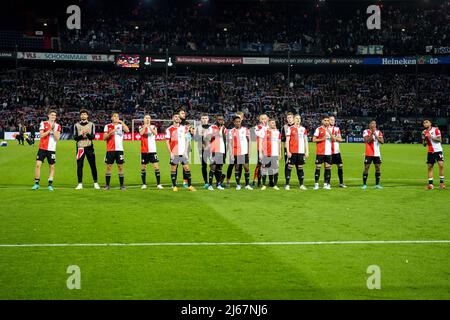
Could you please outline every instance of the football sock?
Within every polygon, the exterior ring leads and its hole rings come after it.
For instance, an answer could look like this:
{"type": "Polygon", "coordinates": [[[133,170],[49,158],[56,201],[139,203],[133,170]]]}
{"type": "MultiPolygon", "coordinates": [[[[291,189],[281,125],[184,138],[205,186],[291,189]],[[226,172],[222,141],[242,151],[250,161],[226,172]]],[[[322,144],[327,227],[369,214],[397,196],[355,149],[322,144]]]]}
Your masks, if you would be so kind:
{"type": "Polygon", "coordinates": [[[108,186],[110,185],[111,175],[112,174],[108,173],[105,175],[106,183],[107,187],[108,186]]]}
{"type": "Polygon", "coordinates": [[[293,167],[288,166],[286,171],[286,175],[285,177],[286,181],[286,185],[289,185],[291,176],[292,168],[293,167]]]}
{"type": "Polygon", "coordinates": [[[315,174],[315,183],[318,183],[319,182],[320,174],[320,169],[317,169],[316,167],[315,174]]]}
{"type": "Polygon", "coordinates": [[[155,169],[155,175],[157,183],[158,186],[160,183],[160,171],[159,169],[155,169]]]}
{"type": "Polygon", "coordinates": [[[34,181],[35,184],[39,185],[40,179],[39,178],[35,178],[34,181]]]}
{"type": "Polygon", "coordinates": [[[222,181],[221,182],[222,178],[222,166],[220,165],[219,164],[217,168],[216,166],[215,174],[216,180],[218,185],[220,185],[222,181]]]}
{"type": "Polygon", "coordinates": [[[440,183],[444,183],[444,176],[440,176],[440,183]]]}
{"type": "Polygon", "coordinates": [[[327,168],[329,169],[325,169],[324,176],[324,181],[326,184],[330,184],[331,176],[331,169],[327,168]]]}
{"type": "Polygon", "coordinates": [[[202,159],[202,174],[204,181],[205,184],[208,183],[208,177],[207,166],[206,161],[205,163],[202,159]]]}
{"type": "Polygon", "coordinates": [[[304,173],[303,168],[297,168],[297,174],[300,186],[301,185],[303,185],[304,177],[304,173]]]}
{"type": "Polygon", "coordinates": [[[214,171],[210,170],[209,173],[209,181],[208,181],[210,186],[212,185],[213,181],[213,180],[215,173],[214,171]]]}
{"type": "Polygon", "coordinates": [[[258,169],[257,178],[258,182],[258,186],[262,185],[261,184],[261,168],[259,165],[258,169]]]}
{"type": "Polygon", "coordinates": [[[244,174],[245,178],[245,183],[246,187],[248,184],[249,186],[250,174],[249,172],[245,172],[244,174]]]}
{"type": "Polygon", "coordinates": [[[242,173],[240,168],[236,168],[235,173],[235,177],[237,185],[241,185],[240,184],[241,173],[242,173]]]}
{"type": "Polygon", "coordinates": [[[176,185],[177,176],[177,172],[175,171],[171,171],[171,175],[172,187],[175,187],[176,185]]]}
{"type": "Polygon", "coordinates": [[[53,179],[48,179],[48,186],[52,186],[53,182],[53,179]]]}
{"type": "Polygon", "coordinates": [[[433,179],[428,179],[428,184],[432,185],[433,183],[433,179]]]}
{"type": "Polygon", "coordinates": [[[143,169],[141,171],[141,176],[142,184],[145,185],[146,183],[146,171],[147,170],[143,169]]]}
{"type": "Polygon", "coordinates": [[[376,185],[379,185],[380,181],[380,179],[381,173],[379,172],[375,172],[376,181],[376,185]]]}
{"type": "Polygon", "coordinates": [[[343,184],[343,169],[342,167],[338,167],[338,171],[339,183],[342,184],[343,184]]]}
{"type": "Polygon", "coordinates": [[[120,186],[122,187],[124,184],[124,174],[119,174],[119,178],[120,186]]]}
{"type": "Polygon", "coordinates": [[[255,168],[253,178],[253,182],[255,182],[255,181],[259,176],[259,171],[258,173],[259,169],[259,165],[258,164],[255,168]]]}
{"type": "Polygon", "coordinates": [[[274,178],[272,174],[269,174],[269,186],[272,187],[274,186],[274,179],[272,178],[274,178]]]}
{"type": "Polygon", "coordinates": [[[189,188],[191,185],[191,172],[189,171],[187,171],[185,172],[188,185],[189,188]]]}
{"type": "Polygon", "coordinates": [[[366,185],[367,184],[368,174],[367,173],[363,173],[363,184],[366,185]]]}
{"type": "Polygon", "coordinates": [[[275,173],[274,176],[274,185],[277,185],[278,179],[278,173],[275,173]]]}
{"type": "MultiPolygon", "coordinates": [[[[234,169],[234,164],[229,164],[227,170],[227,174],[226,176],[227,180],[230,180],[232,175],[233,167],[234,169]]],[[[235,173],[236,175],[236,172],[235,173]]]]}

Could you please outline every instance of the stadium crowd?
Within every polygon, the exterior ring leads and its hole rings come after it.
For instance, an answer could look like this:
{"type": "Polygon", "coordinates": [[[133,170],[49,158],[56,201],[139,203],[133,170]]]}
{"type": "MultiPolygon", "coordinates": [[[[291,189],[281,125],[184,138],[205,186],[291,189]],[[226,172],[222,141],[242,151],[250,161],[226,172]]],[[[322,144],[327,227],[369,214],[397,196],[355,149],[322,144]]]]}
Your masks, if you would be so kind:
{"type": "Polygon", "coordinates": [[[289,48],[297,53],[316,54],[356,54],[358,45],[384,45],[384,54],[404,54],[425,53],[425,46],[446,47],[450,46],[450,0],[428,3],[399,1],[381,4],[382,26],[381,30],[367,30],[366,21],[369,15],[365,12],[369,3],[362,1],[359,5],[336,2],[288,2],[281,5],[277,2],[263,2],[255,1],[220,4],[197,3],[174,8],[169,5],[149,6],[142,2],[136,7],[130,7],[125,10],[109,7],[101,9],[94,14],[88,10],[83,11],[83,28],[79,30],[69,30],[62,25],[60,34],[62,50],[105,50],[116,49],[138,51],[162,51],[166,48],[185,51],[216,50],[285,51],[289,48]]]}
{"type": "Polygon", "coordinates": [[[188,119],[199,120],[202,113],[223,114],[228,122],[237,111],[243,111],[247,125],[257,125],[257,115],[264,113],[277,120],[280,127],[284,122],[284,114],[289,111],[303,115],[303,125],[309,129],[316,127],[322,114],[336,115],[343,134],[359,136],[369,118],[376,119],[388,140],[410,142],[418,140],[413,134],[418,128],[413,119],[417,117],[450,118],[450,77],[442,74],[420,73],[417,79],[419,96],[416,103],[415,74],[405,73],[372,73],[368,74],[354,73],[334,73],[292,74],[293,87],[288,87],[284,73],[267,74],[211,73],[188,72],[184,74],[169,74],[168,86],[163,75],[89,69],[24,69],[19,71],[17,85],[14,70],[0,72],[0,131],[17,131],[20,124],[30,127],[35,126],[46,117],[45,111],[51,107],[58,109],[58,121],[62,126],[63,132],[70,133],[81,107],[90,110],[92,120],[100,127],[109,122],[111,110],[119,111],[128,123],[133,119],[141,119],[149,111],[154,119],[170,119],[175,110],[182,107],[188,112],[188,119]]]}

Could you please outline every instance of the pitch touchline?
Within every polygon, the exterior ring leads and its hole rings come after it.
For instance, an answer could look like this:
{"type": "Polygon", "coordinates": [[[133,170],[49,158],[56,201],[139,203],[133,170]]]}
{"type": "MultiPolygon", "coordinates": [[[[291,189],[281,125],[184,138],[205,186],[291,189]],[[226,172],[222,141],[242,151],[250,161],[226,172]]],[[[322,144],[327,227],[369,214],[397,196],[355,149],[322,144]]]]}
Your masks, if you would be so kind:
{"type": "Polygon", "coordinates": [[[0,244],[0,248],[15,247],[106,247],[125,246],[129,247],[146,246],[150,247],[153,246],[261,246],[284,245],[338,245],[361,244],[437,244],[441,243],[450,244],[450,240],[375,240],[371,241],[314,241],[304,242],[166,242],[144,243],[85,243],[49,244],[51,243],[43,244],[0,244]]]}

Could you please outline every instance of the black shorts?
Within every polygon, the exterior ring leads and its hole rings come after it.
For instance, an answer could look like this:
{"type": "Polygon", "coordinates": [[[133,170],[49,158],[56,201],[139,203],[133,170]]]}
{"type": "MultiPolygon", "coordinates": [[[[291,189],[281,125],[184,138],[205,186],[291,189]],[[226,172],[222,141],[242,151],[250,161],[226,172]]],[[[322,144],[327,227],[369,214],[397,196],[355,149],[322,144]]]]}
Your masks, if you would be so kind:
{"type": "Polygon", "coordinates": [[[336,153],[338,154],[333,154],[332,157],[332,163],[334,166],[334,164],[338,165],[343,164],[342,158],[340,153],[336,153]]]}
{"type": "Polygon", "coordinates": [[[279,166],[278,156],[263,156],[262,163],[262,168],[267,169],[278,170],[279,166]]]}
{"type": "Polygon", "coordinates": [[[141,164],[156,163],[160,162],[159,161],[157,154],[158,153],[141,153],[141,164]]]}
{"type": "Polygon", "coordinates": [[[244,155],[234,156],[232,160],[232,164],[237,165],[245,164],[249,164],[249,155],[247,154],[244,155]]]}
{"type": "Polygon", "coordinates": [[[365,158],[364,163],[367,164],[371,164],[373,162],[375,164],[380,164],[382,163],[381,158],[382,157],[376,156],[365,156],[365,158]]]}
{"type": "Polygon", "coordinates": [[[444,161],[444,156],[442,151],[440,152],[428,153],[427,158],[427,164],[433,164],[440,161],[444,161]]]}
{"type": "Polygon", "coordinates": [[[123,164],[124,162],[124,152],[122,151],[107,151],[105,158],[105,163],[108,164],[114,164],[115,161],[118,164],[123,164]]]}
{"type": "Polygon", "coordinates": [[[170,165],[178,165],[180,164],[185,165],[189,164],[189,160],[186,156],[182,155],[175,155],[173,159],[170,159],[170,165]]]}
{"type": "Polygon", "coordinates": [[[39,148],[36,158],[37,162],[38,161],[44,162],[45,159],[47,159],[48,164],[53,165],[51,164],[55,164],[56,160],[56,155],[55,151],[51,151],[40,149],[39,148]]]}
{"type": "Polygon", "coordinates": [[[332,156],[330,155],[316,155],[315,165],[316,164],[321,164],[323,163],[332,164],[332,156]]]}
{"type": "Polygon", "coordinates": [[[296,153],[292,153],[291,157],[288,160],[288,164],[297,166],[298,165],[303,165],[306,163],[305,160],[305,154],[296,153]]]}
{"type": "Polygon", "coordinates": [[[219,164],[217,165],[225,164],[225,153],[213,152],[212,153],[210,159],[210,164],[219,164]]]}

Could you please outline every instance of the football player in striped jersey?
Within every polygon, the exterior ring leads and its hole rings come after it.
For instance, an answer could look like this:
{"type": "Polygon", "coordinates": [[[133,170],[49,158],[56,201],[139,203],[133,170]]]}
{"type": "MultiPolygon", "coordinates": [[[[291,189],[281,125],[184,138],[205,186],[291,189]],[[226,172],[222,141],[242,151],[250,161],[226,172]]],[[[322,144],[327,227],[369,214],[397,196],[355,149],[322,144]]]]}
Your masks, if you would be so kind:
{"type": "Polygon", "coordinates": [[[142,185],[141,189],[147,189],[146,176],[147,164],[150,163],[152,164],[154,170],[156,181],[157,189],[163,189],[163,188],[160,182],[160,171],[158,163],[159,161],[157,153],[156,145],[157,127],[151,124],[151,116],[147,114],[144,117],[144,121],[143,125],[139,127],[139,133],[141,137],[141,175],[142,185]]]}
{"type": "Polygon", "coordinates": [[[104,188],[106,190],[110,190],[110,183],[112,167],[115,161],[117,163],[120,186],[120,190],[125,190],[124,181],[124,172],[123,170],[124,158],[123,137],[124,133],[129,133],[130,131],[128,127],[124,122],[120,120],[118,112],[113,112],[111,117],[112,123],[108,124],[104,127],[104,139],[107,145],[107,151],[105,159],[106,167],[106,171],[105,176],[106,184],[104,188]]]}
{"type": "Polygon", "coordinates": [[[433,180],[434,164],[437,162],[439,169],[440,189],[445,189],[444,178],[444,160],[443,149],[441,144],[442,140],[441,132],[438,127],[433,127],[431,120],[425,119],[423,122],[424,129],[422,133],[422,142],[424,146],[428,147],[427,163],[428,167],[428,189],[434,189],[433,180]]]}
{"type": "Polygon", "coordinates": [[[384,139],[383,135],[381,131],[377,129],[376,121],[372,120],[369,125],[369,129],[364,130],[363,135],[364,140],[365,144],[365,156],[363,178],[363,184],[362,189],[367,189],[367,183],[368,173],[371,163],[373,162],[375,167],[376,189],[383,189],[380,184],[381,170],[381,158],[380,145],[384,143],[384,139]]]}
{"type": "Polygon", "coordinates": [[[34,184],[31,190],[35,190],[39,189],[41,165],[46,158],[49,165],[48,190],[53,192],[53,180],[55,171],[56,153],[56,145],[60,138],[61,129],[60,125],[56,123],[56,117],[57,115],[55,110],[49,110],[48,115],[48,120],[40,123],[39,132],[40,130],[40,140],[39,149],[36,157],[35,176],[34,184]]]}
{"type": "Polygon", "coordinates": [[[304,179],[304,175],[303,166],[309,155],[308,132],[306,128],[301,125],[301,119],[300,115],[295,115],[294,120],[294,125],[290,127],[286,130],[286,138],[285,147],[287,154],[288,162],[286,178],[286,182],[285,189],[290,191],[290,181],[292,169],[295,166],[297,172],[297,176],[299,181],[299,188],[303,190],[308,189],[303,185],[304,179]]]}

